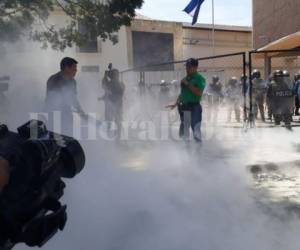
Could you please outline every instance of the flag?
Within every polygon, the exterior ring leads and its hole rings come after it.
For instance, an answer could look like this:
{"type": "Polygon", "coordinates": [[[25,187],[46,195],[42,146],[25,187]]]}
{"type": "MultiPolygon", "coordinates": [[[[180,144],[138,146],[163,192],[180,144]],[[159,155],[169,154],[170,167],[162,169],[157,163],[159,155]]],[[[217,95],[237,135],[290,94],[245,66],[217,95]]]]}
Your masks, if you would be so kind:
{"type": "Polygon", "coordinates": [[[183,11],[187,13],[188,14],[192,15],[193,17],[192,25],[194,25],[197,21],[200,9],[201,6],[204,1],[205,0],[191,0],[191,1],[186,7],[183,11]]]}

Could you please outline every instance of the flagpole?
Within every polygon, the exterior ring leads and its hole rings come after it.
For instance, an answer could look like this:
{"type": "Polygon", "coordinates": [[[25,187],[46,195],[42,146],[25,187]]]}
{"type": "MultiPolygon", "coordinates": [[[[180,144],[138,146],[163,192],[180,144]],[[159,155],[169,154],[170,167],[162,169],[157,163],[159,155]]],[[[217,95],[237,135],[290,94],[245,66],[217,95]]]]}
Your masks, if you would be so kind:
{"type": "Polygon", "coordinates": [[[212,0],[212,42],[213,56],[215,56],[215,22],[214,13],[215,15],[214,10],[214,0],[212,0]]]}

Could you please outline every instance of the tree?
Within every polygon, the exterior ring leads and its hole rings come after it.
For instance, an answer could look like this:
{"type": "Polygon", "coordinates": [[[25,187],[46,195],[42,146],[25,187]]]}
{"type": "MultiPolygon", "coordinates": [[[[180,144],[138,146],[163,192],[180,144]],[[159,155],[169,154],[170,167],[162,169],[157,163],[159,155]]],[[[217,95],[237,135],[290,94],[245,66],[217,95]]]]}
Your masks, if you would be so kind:
{"type": "Polygon", "coordinates": [[[104,42],[107,38],[115,44],[118,40],[116,33],[123,25],[129,26],[135,15],[135,10],[143,5],[143,0],[0,0],[0,42],[14,42],[26,36],[33,41],[38,41],[42,43],[42,47],[46,48],[50,45],[53,49],[62,51],[66,48],[75,44],[79,46],[87,42],[88,37],[100,37],[104,42]],[[63,28],[58,28],[53,25],[49,24],[49,17],[51,13],[57,8],[65,13],[69,17],[69,21],[65,24],[63,28]],[[78,22],[86,28],[84,34],[78,30],[78,22]]]}

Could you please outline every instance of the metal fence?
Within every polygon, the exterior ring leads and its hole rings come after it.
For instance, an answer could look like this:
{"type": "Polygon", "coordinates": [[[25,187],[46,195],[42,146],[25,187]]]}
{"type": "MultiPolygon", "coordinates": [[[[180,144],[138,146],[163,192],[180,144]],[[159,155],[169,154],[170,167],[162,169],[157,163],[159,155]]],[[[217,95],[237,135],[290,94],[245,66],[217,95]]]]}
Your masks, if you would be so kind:
{"type": "MultiPolygon", "coordinates": [[[[143,99],[143,115],[148,117],[154,117],[157,111],[163,110],[165,105],[176,100],[180,91],[180,81],[186,76],[185,61],[176,61],[153,65],[149,65],[142,67],[128,70],[121,72],[121,80],[125,83],[127,90],[131,95],[130,99],[124,104],[129,106],[134,105],[138,99],[143,99]],[[173,70],[169,71],[159,70],[169,64],[173,64],[173,70]],[[131,94],[135,93],[135,98],[131,94]]],[[[241,124],[247,120],[247,107],[246,84],[246,79],[242,76],[246,75],[247,66],[246,61],[246,52],[214,56],[213,57],[197,58],[199,62],[199,72],[206,78],[207,87],[204,93],[204,99],[202,102],[204,106],[204,122],[211,117],[211,113],[216,111],[209,108],[210,104],[208,87],[212,80],[212,76],[218,76],[220,82],[222,86],[224,96],[223,100],[226,104],[226,94],[230,95],[228,87],[229,80],[234,77],[237,79],[237,86],[240,90],[238,98],[239,100],[238,107],[240,114],[240,118],[236,120],[241,124]]],[[[229,119],[228,105],[219,105],[218,118],[218,122],[226,123],[229,119]]]]}

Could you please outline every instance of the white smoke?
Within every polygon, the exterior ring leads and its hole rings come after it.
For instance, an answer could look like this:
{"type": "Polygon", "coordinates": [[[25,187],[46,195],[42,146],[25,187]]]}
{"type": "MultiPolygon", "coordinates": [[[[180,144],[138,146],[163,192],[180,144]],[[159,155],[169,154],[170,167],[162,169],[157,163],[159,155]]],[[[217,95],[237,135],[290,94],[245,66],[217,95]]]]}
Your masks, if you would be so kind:
{"type": "MultiPolygon", "coordinates": [[[[187,145],[180,141],[142,141],[127,141],[125,145],[118,146],[113,142],[100,140],[94,141],[81,140],[87,160],[84,171],[73,179],[66,181],[67,185],[64,202],[68,204],[68,221],[65,230],[58,233],[42,249],[67,249],[144,250],[200,250],[214,250],[218,249],[245,250],[261,249],[272,250],[297,250],[299,243],[300,222],[292,213],[283,220],[262,208],[256,193],[252,188],[253,184],[247,165],[263,161],[271,161],[295,160],[298,156],[291,145],[297,142],[298,129],[291,133],[282,128],[275,129],[251,130],[246,133],[236,128],[218,128],[216,136],[207,138],[201,148],[193,144],[187,145]]],[[[11,75],[12,85],[9,95],[12,105],[10,109],[10,125],[14,129],[28,119],[28,112],[40,111],[44,101],[46,81],[51,74],[56,73],[62,54],[50,54],[44,66],[32,67],[33,61],[40,62],[41,55],[48,52],[38,52],[30,58],[17,58],[10,55],[6,70],[11,75]]],[[[135,109],[143,106],[143,101],[135,100],[135,109]]],[[[29,249],[23,245],[18,245],[15,249],[29,249]]],[[[284,210],[280,210],[281,213],[289,213],[284,210]]]]}
{"type": "MultiPolygon", "coordinates": [[[[253,190],[250,175],[245,165],[253,161],[251,145],[257,146],[250,134],[244,134],[245,142],[241,141],[236,143],[243,146],[228,146],[213,142],[206,142],[200,150],[193,145],[187,149],[185,145],[168,143],[149,147],[130,149],[121,149],[103,142],[96,142],[84,143],[88,161],[85,171],[78,177],[68,182],[66,197],[69,209],[69,220],[66,230],[58,235],[46,245],[44,249],[84,249],[88,248],[107,249],[176,249],[293,249],[297,249],[299,228],[299,221],[295,220],[295,216],[291,215],[284,220],[269,213],[260,207],[253,190]]],[[[276,138],[272,135],[273,142],[277,142],[284,137],[286,133],[283,129],[276,138]]],[[[283,154],[288,154],[289,148],[282,146],[280,150],[283,154]]],[[[288,212],[280,209],[281,214],[288,212]]],[[[274,160],[269,155],[268,161],[274,160]]],[[[273,151],[274,147],[268,149],[273,151]]]]}

